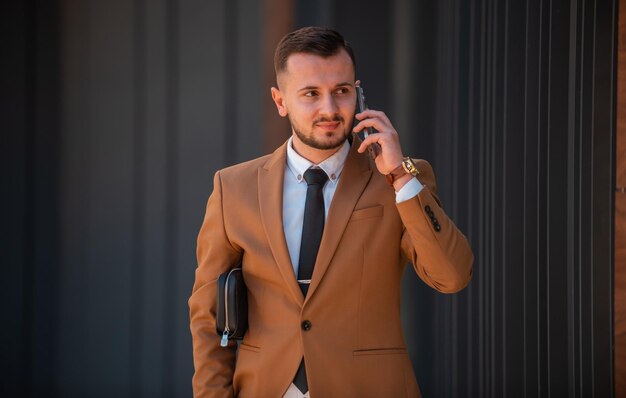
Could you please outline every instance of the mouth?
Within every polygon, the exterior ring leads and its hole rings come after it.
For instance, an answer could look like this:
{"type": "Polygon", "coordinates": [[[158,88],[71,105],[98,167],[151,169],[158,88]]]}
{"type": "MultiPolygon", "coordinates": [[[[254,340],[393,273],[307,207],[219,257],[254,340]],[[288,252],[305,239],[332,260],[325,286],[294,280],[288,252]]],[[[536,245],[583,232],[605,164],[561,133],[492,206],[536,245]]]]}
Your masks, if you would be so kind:
{"type": "Polygon", "coordinates": [[[340,124],[340,122],[318,122],[320,123],[316,123],[316,126],[325,131],[332,131],[336,130],[339,126],[340,124]]]}

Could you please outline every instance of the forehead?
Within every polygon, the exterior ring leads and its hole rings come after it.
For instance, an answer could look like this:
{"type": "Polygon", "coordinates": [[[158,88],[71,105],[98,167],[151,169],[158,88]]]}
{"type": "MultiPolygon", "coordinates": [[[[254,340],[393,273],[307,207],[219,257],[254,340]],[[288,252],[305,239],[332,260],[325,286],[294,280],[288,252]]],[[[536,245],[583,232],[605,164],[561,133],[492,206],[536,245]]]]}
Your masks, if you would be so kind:
{"type": "Polygon", "coordinates": [[[286,70],[281,75],[281,80],[303,86],[313,86],[334,85],[343,82],[354,82],[354,67],[351,59],[345,50],[342,50],[335,55],[328,57],[322,57],[314,54],[306,53],[295,53],[289,56],[286,63],[286,70]]]}

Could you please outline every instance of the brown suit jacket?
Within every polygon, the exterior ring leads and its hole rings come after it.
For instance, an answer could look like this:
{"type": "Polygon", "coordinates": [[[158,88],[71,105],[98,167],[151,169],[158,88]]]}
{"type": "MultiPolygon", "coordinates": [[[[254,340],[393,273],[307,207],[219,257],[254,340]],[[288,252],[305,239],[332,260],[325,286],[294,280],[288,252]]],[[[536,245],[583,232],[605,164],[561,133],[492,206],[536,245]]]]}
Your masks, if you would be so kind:
{"type": "Polygon", "coordinates": [[[473,255],[466,239],[440,207],[432,167],[423,159],[416,162],[424,189],[414,198],[396,205],[394,193],[368,156],[356,153],[356,144],[351,148],[328,213],[323,236],[307,297],[303,297],[292,268],[282,226],[282,200],[284,171],[286,166],[286,144],[272,154],[218,171],[214,179],[214,190],[208,201],[205,218],[198,237],[196,279],[189,302],[195,371],[193,382],[194,395],[205,397],[281,397],[292,381],[303,355],[306,361],[308,383],[312,398],[335,397],[418,397],[419,390],[406,349],[400,321],[401,276],[408,259],[422,280],[436,290],[448,293],[459,291],[470,282],[473,255]],[[216,282],[218,275],[234,267],[241,260],[248,291],[249,328],[238,350],[232,341],[227,349],[222,347],[215,328],[216,282]],[[429,206],[441,229],[436,231],[434,221],[425,209],[429,206]],[[300,326],[307,319],[312,326],[307,332],[300,326]]]}

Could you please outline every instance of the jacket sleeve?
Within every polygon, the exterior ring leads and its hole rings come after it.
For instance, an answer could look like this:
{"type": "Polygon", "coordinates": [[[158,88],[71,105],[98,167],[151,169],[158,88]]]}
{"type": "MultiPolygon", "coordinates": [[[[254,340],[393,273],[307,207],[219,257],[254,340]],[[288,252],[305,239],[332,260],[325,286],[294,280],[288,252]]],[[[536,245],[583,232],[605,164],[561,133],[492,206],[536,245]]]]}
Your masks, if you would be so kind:
{"type": "Polygon", "coordinates": [[[193,389],[194,397],[233,397],[233,392],[232,382],[235,364],[236,343],[232,342],[225,348],[220,346],[220,339],[216,331],[216,299],[217,279],[220,274],[234,267],[241,258],[241,250],[233,246],[226,235],[223,217],[223,202],[220,172],[215,173],[213,191],[208,201],[205,217],[197,239],[197,257],[198,265],[195,275],[195,280],[191,296],[188,301],[190,312],[190,326],[193,344],[193,356],[195,372],[193,378],[193,389]]]}
{"type": "Polygon", "coordinates": [[[433,170],[429,163],[423,160],[414,160],[419,172],[418,179],[424,186],[415,198],[396,204],[404,226],[402,241],[402,250],[406,257],[412,262],[416,272],[423,281],[434,289],[444,293],[453,293],[462,290],[469,282],[471,278],[473,262],[473,254],[467,239],[454,223],[445,213],[436,194],[436,184],[433,170]]]}

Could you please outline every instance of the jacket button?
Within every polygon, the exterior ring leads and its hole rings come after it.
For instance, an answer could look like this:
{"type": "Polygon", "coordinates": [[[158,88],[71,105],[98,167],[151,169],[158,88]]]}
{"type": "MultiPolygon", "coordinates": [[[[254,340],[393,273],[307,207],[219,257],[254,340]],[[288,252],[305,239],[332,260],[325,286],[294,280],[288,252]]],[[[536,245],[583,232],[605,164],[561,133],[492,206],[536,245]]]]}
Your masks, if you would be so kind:
{"type": "Polygon", "coordinates": [[[438,233],[441,229],[440,223],[439,225],[438,223],[434,225],[434,228],[438,233]]]}
{"type": "Polygon", "coordinates": [[[312,325],[310,321],[308,320],[306,320],[302,322],[301,327],[304,331],[309,331],[311,329],[312,325]]]}
{"type": "Polygon", "coordinates": [[[429,214],[431,213],[431,209],[429,205],[426,205],[425,208],[426,213],[430,213],[429,214]]]}

